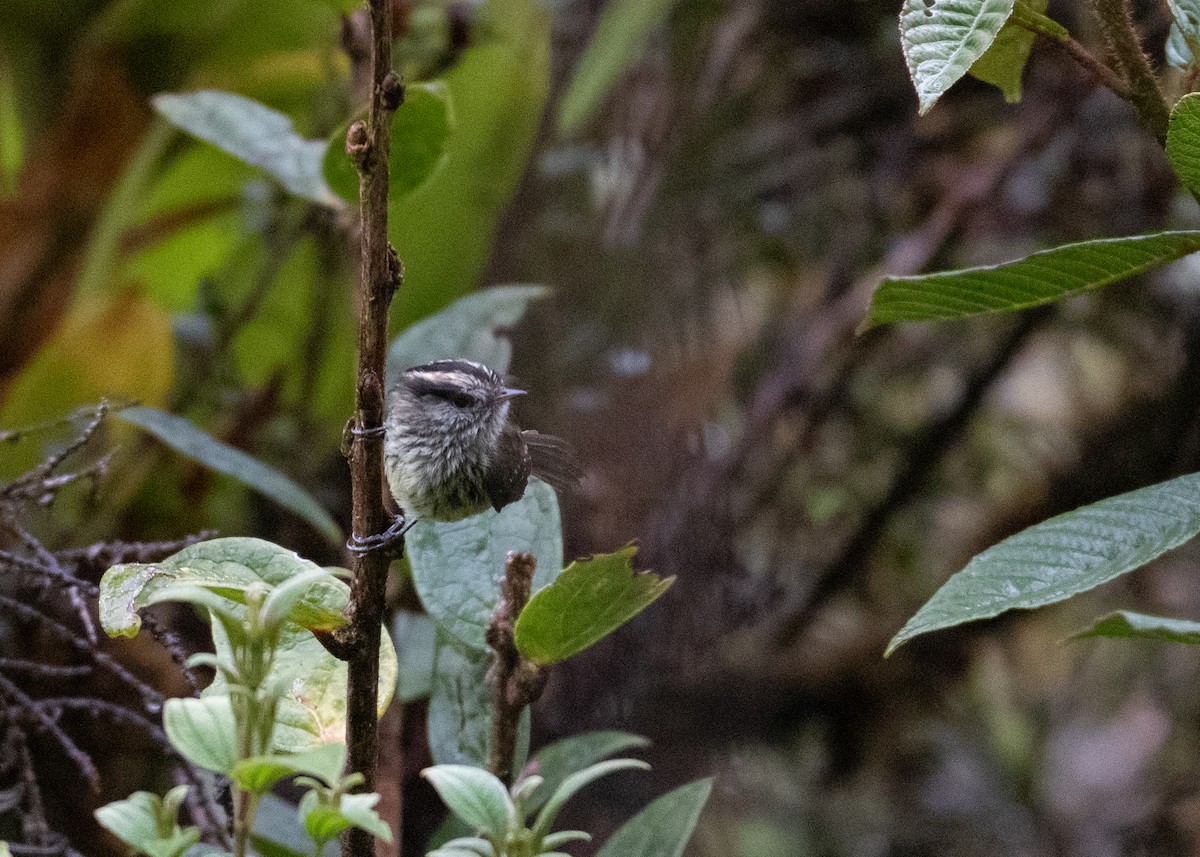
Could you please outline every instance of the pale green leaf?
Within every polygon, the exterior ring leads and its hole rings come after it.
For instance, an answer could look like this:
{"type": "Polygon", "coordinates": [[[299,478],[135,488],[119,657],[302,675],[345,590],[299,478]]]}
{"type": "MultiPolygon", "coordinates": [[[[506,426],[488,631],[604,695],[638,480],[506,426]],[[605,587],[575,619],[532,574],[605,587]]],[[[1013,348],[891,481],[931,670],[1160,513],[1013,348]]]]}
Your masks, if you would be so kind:
{"type": "MultiPolygon", "coordinates": [[[[968,70],[971,75],[984,82],[992,84],[1001,90],[1007,102],[1016,103],[1020,101],[1022,92],[1022,80],[1024,69],[1036,38],[1036,33],[1010,20],[1002,28],[989,48],[968,70]]],[[[1034,12],[1044,13],[1049,0],[1030,0],[1027,4],[1034,12]]]]}
{"type": "Polygon", "coordinates": [[[925,114],[947,90],[965,74],[988,49],[1012,13],[1014,0],[905,0],[900,13],[901,40],[910,75],[919,98],[919,114],[925,114]]]}
{"type": "Polygon", "coordinates": [[[387,376],[393,385],[405,369],[442,359],[464,359],[479,362],[500,373],[507,372],[513,349],[506,333],[523,318],[530,302],[546,297],[550,290],[543,285],[504,285],[486,289],[461,298],[447,308],[410,326],[392,341],[388,349],[387,376]]]}
{"type": "Polygon", "coordinates": [[[711,791],[712,779],[704,779],[678,788],[658,798],[617,830],[598,853],[596,857],[681,857],[711,791]]]}
{"type": "Polygon", "coordinates": [[[210,695],[203,698],[173,698],[166,701],[163,711],[163,726],[171,744],[193,763],[207,770],[228,775],[237,761],[236,726],[229,696],[210,695]]]}
{"type": "Polygon", "coordinates": [[[525,657],[540,665],[553,664],[588,648],[630,620],[661,596],[673,583],[674,577],[664,579],[650,572],[635,572],[630,563],[637,547],[631,544],[615,552],[572,562],[553,583],[537,592],[518,617],[514,633],[516,646],[525,657]]]}
{"type": "Polygon", "coordinates": [[[110,636],[135,636],[142,625],[137,611],[147,606],[157,591],[184,584],[202,587],[236,603],[244,603],[245,589],[256,584],[265,584],[270,590],[302,575],[313,574],[312,582],[286,615],[289,620],[309,629],[332,630],[347,623],[344,612],[349,590],[348,585],[313,563],[282,547],[260,539],[244,537],[228,537],[199,542],[155,563],[134,563],[112,566],[101,579],[98,609],[102,625],[110,636]]]}
{"type": "Polygon", "coordinates": [[[570,775],[617,753],[649,746],[648,739],[634,734],[617,731],[595,731],[562,739],[539,750],[533,757],[543,781],[524,804],[528,812],[536,812],[570,775]]]}
{"type": "Polygon", "coordinates": [[[404,703],[429,696],[432,688],[436,632],[436,625],[428,615],[401,610],[397,612],[392,624],[392,637],[396,645],[399,661],[397,695],[404,703]]]}
{"type": "Polygon", "coordinates": [[[1188,70],[1194,62],[1194,55],[1185,35],[1176,22],[1171,23],[1164,49],[1165,58],[1169,66],[1182,70],[1188,70]]]}
{"type": "Polygon", "coordinates": [[[1096,587],[1141,566],[1200,533],[1200,474],[1192,474],[1113,497],[1060,515],[1015,534],[974,557],[965,568],[951,577],[893,638],[887,648],[887,655],[915,636],[998,615],[1011,609],[1030,609],[1051,604],[1096,587]]]}
{"type": "Polygon", "coordinates": [[[1117,611],[1093,621],[1093,625],[1071,634],[1072,638],[1108,637],[1115,638],[1136,638],[1195,645],[1200,643],[1200,622],[1148,615],[1127,611],[1117,611]]]}
{"type": "Polygon", "coordinates": [[[326,185],[322,175],[322,161],[327,144],[325,140],[306,140],[295,132],[292,122],[288,117],[260,103],[236,94],[211,90],[202,90],[188,93],[164,93],[151,98],[155,109],[172,123],[193,135],[214,145],[250,164],[261,168],[278,180],[292,193],[312,201],[328,205],[340,204],[326,185]]]}
{"type": "Polygon", "coordinates": [[[480,768],[463,765],[439,765],[422,770],[422,775],[430,782],[448,808],[469,825],[493,836],[503,837],[516,819],[516,810],[505,786],[491,773],[480,768]]]}
{"type": "MultiPolygon", "coordinates": [[[[178,857],[200,840],[199,828],[194,827],[180,828],[170,812],[171,831],[165,837],[160,827],[160,821],[169,821],[164,817],[164,802],[159,796],[139,790],[123,800],[110,803],[95,810],[94,814],[99,824],[138,852],[153,857],[178,857]]],[[[7,853],[7,848],[0,848],[0,856],[7,853]]]]}
{"type": "Polygon", "coordinates": [[[406,552],[412,568],[413,580],[425,609],[438,625],[467,648],[485,650],[484,632],[500,596],[500,586],[508,551],[532,552],[538,560],[533,584],[535,590],[553,581],[562,569],[562,535],[557,499],[553,488],[532,478],[523,498],[497,512],[490,510],[454,523],[419,519],[406,537],[406,552]]]}
{"type": "Polygon", "coordinates": [[[1180,34],[1184,39],[1186,44],[1200,39],[1200,0],[1167,0],[1167,4],[1172,14],[1174,26],[1180,30],[1180,34]]]}
{"type": "Polygon", "coordinates": [[[321,744],[300,753],[260,756],[238,761],[232,771],[231,779],[242,789],[260,794],[270,790],[280,779],[301,774],[315,777],[330,785],[337,783],[341,776],[345,758],[345,745],[338,743],[321,744]]]}
{"type": "Polygon", "coordinates": [[[116,414],[122,419],[146,431],[182,454],[216,471],[231,477],[277,503],[310,523],[330,541],[339,544],[343,541],[341,531],[330,515],[308,492],[286,475],[240,450],[218,441],[186,419],[151,407],[139,406],[121,410],[116,414]]]}
{"type": "Polygon", "coordinates": [[[578,131],[625,73],[640,59],[653,33],[665,23],[677,0],[614,0],[603,8],[595,30],[573,74],[560,103],[558,121],[559,136],[568,137],[578,131]]]}
{"type": "Polygon", "coordinates": [[[945,320],[985,313],[1009,312],[1037,307],[1116,282],[1177,260],[1200,249],[1200,231],[1176,231],[1082,242],[1041,251],[1019,260],[1002,264],[918,276],[886,278],[876,291],[860,331],[891,322],[945,320]]]}

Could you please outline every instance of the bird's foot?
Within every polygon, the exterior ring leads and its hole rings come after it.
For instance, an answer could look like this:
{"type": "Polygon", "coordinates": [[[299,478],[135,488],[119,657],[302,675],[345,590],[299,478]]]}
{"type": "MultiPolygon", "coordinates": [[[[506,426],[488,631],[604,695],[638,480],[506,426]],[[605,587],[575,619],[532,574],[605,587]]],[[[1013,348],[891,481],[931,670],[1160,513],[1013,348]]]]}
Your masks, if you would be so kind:
{"type": "Polygon", "coordinates": [[[415,515],[412,521],[407,521],[403,515],[396,515],[391,525],[384,532],[369,536],[361,537],[353,533],[346,546],[352,554],[361,557],[371,553],[385,552],[391,555],[398,555],[402,546],[404,536],[416,521],[415,515]]]}

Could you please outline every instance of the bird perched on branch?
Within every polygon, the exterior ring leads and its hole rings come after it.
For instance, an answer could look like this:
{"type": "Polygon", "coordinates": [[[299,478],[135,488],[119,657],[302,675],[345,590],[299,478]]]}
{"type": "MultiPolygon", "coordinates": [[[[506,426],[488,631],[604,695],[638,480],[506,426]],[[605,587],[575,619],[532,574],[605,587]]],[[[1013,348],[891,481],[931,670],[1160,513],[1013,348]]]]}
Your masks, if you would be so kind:
{"type": "Polygon", "coordinates": [[[387,397],[384,424],[384,468],[390,489],[407,521],[398,520],[388,533],[362,540],[355,550],[375,548],[369,543],[399,536],[418,518],[453,522],[494,507],[497,511],[522,497],[531,474],[562,490],[580,479],[581,470],[571,445],[557,437],[521,429],[509,418],[510,400],[526,391],[508,387],[501,376],[480,363],[464,360],[442,360],[406,369],[387,397]]]}

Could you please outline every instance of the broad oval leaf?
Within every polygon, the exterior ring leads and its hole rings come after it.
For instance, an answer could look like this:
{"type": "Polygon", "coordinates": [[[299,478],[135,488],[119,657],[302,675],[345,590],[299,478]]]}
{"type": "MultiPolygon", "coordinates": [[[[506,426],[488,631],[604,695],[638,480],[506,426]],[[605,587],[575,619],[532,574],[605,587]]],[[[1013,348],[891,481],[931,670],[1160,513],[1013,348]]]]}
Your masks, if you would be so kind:
{"type": "Polygon", "coordinates": [[[614,833],[598,853],[596,857],[680,857],[689,840],[712,788],[712,779],[705,779],[679,787],[655,800],[614,833]]]}
{"type": "Polygon", "coordinates": [[[1099,637],[1122,638],[1136,638],[1195,645],[1200,644],[1200,622],[1148,615],[1127,611],[1116,611],[1098,619],[1090,626],[1072,634],[1071,639],[1099,637]]]}
{"type": "Polygon", "coordinates": [[[503,285],[482,290],[459,299],[444,310],[415,323],[394,339],[387,350],[387,377],[394,381],[407,368],[442,359],[467,359],[481,363],[500,373],[507,372],[513,349],[506,332],[523,318],[530,302],[546,297],[551,292],[547,287],[538,285],[503,285]]]}
{"type": "Polygon", "coordinates": [[[678,0],[616,0],[603,8],[595,30],[573,74],[560,103],[558,125],[559,136],[569,137],[579,130],[615,84],[640,59],[653,32],[663,24],[678,0]]]}
{"type": "MultiPolygon", "coordinates": [[[[391,127],[389,165],[389,198],[399,199],[424,183],[444,161],[446,146],[453,124],[448,88],[440,82],[410,84],[406,86],[404,103],[393,114],[391,127]]],[[[331,136],[323,158],[322,169],[325,180],[337,195],[351,204],[358,204],[359,174],[345,147],[348,122],[331,136]]]]}
{"type": "Polygon", "coordinates": [[[535,590],[552,582],[562,569],[562,537],[558,503],[553,487],[532,478],[523,498],[497,512],[490,510],[457,522],[417,521],[406,538],[406,549],[416,587],[426,611],[442,629],[468,648],[485,651],[485,630],[498,601],[508,551],[532,552],[538,560],[533,584],[535,590]]]}
{"type": "Polygon", "coordinates": [[[901,40],[910,75],[919,98],[919,113],[923,114],[985,54],[1012,13],[1014,0],[905,0],[900,15],[901,40]]]}
{"type": "MultiPolygon", "coordinates": [[[[493,707],[486,676],[493,659],[491,651],[468,649],[442,630],[437,628],[433,678],[427,718],[427,731],[431,754],[436,764],[464,764],[480,767],[486,765],[489,754],[493,717],[493,707]]],[[[514,774],[524,768],[524,760],[528,750],[531,718],[527,707],[518,726],[517,752],[514,759],[514,774]]]]}
{"type": "Polygon", "coordinates": [[[974,557],[963,569],[951,577],[890,641],[885,656],[915,636],[977,620],[990,618],[1012,609],[1030,609],[1052,604],[1101,585],[1148,562],[1200,534],[1200,474],[1191,474],[1104,500],[1055,517],[1013,535],[974,557]]]}
{"type": "Polygon", "coordinates": [[[1168,130],[1167,145],[1167,154],[1173,168],[1184,187],[1193,195],[1200,195],[1200,93],[1192,93],[1181,98],[1172,109],[1168,130]]]}
{"type": "Polygon", "coordinates": [[[553,664],[588,648],[630,620],[661,596],[674,583],[674,577],[664,579],[650,572],[635,572],[630,562],[637,549],[632,543],[616,552],[572,562],[553,583],[537,592],[522,611],[516,623],[514,635],[517,648],[528,659],[540,665],[553,664]]]}
{"type": "MultiPolygon", "coordinates": [[[[147,606],[155,593],[170,586],[190,584],[202,587],[238,603],[244,603],[244,593],[249,586],[264,583],[273,588],[299,575],[323,571],[319,566],[278,545],[257,538],[229,537],[203,541],[190,546],[156,563],[134,563],[117,565],[107,570],[101,580],[98,609],[102,625],[110,636],[135,637],[142,624],[137,611],[147,606]]],[[[332,630],[347,623],[343,610],[348,600],[349,587],[327,571],[312,583],[304,595],[287,614],[289,620],[311,630],[332,630]]]]}
{"type": "Polygon", "coordinates": [[[325,184],[321,168],[327,144],[325,140],[307,140],[296,133],[290,118],[260,103],[233,93],[210,90],[201,90],[188,93],[164,93],[151,98],[155,109],[173,124],[199,138],[215,145],[245,162],[263,169],[278,180],[293,194],[326,205],[341,205],[325,184]]]}
{"type": "Polygon", "coordinates": [[[395,615],[392,625],[392,637],[397,649],[399,662],[397,688],[397,697],[404,702],[409,702],[429,696],[431,692],[436,640],[436,625],[427,614],[419,614],[400,609],[395,615]]]}
{"type": "Polygon", "coordinates": [[[650,742],[644,737],[620,731],[595,731],[562,739],[544,747],[534,754],[533,760],[537,765],[537,770],[543,781],[524,804],[529,813],[536,812],[557,789],[565,779],[575,772],[586,768],[608,757],[627,750],[647,747],[650,742]]]}
{"type": "Polygon", "coordinates": [[[118,411],[117,416],[151,434],[178,452],[218,472],[231,477],[277,503],[310,523],[330,541],[339,544],[343,541],[340,529],[329,514],[308,492],[286,475],[242,451],[217,440],[186,419],[151,407],[137,406],[118,411]]]}
{"type": "Polygon", "coordinates": [[[927,321],[955,319],[985,313],[1011,312],[1040,306],[1089,290],[1096,289],[1177,260],[1200,249],[1200,231],[1176,231],[1082,242],[1040,251],[1022,259],[1002,264],[917,276],[885,278],[875,293],[867,315],[858,331],[897,321],[927,321]]]}
{"type": "Polygon", "coordinates": [[[463,765],[440,765],[424,769],[422,774],[432,785],[448,808],[469,825],[487,832],[490,837],[503,838],[516,818],[516,810],[506,788],[497,777],[484,769],[463,765]]]}
{"type": "Polygon", "coordinates": [[[229,696],[224,695],[211,695],[204,698],[173,698],[166,701],[163,711],[163,727],[172,745],[193,763],[207,770],[226,775],[230,773],[237,761],[236,726],[229,696]]]}

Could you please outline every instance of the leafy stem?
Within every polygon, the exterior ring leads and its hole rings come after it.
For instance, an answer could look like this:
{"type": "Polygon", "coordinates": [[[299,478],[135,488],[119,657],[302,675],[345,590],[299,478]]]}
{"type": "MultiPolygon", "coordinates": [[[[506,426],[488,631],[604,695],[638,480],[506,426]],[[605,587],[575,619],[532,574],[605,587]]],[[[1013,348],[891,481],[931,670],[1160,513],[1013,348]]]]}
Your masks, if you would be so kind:
{"type": "Polygon", "coordinates": [[[1127,82],[1104,62],[1093,54],[1083,45],[1074,38],[1066,28],[1053,19],[1022,2],[1018,2],[1014,6],[1010,22],[1038,35],[1045,36],[1073,59],[1099,83],[1122,99],[1132,100],[1133,94],[1127,82]]]}
{"type": "Polygon", "coordinates": [[[1139,35],[1133,21],[1129,0],[1091,0],[1098,16],[1110,54],[1127,81],[1129,92],[1127,98],[1134,106],[1142,123],[1161,144],[1165,144],[1169,122],[1169,109],[1148,58],[1141,46],[1139,35]]]}

